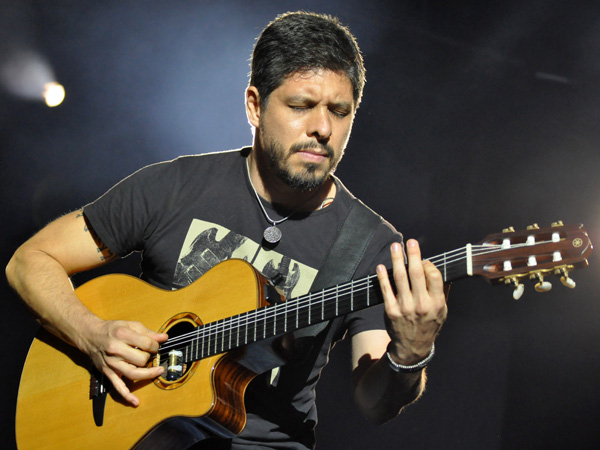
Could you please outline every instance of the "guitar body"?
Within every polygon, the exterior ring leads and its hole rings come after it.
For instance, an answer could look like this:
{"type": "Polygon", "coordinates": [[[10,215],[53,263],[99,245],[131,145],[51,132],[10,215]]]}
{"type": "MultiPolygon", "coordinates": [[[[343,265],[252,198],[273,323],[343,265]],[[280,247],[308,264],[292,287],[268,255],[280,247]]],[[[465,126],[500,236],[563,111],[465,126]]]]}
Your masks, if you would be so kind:
{"type": "MultiPolygon", "coordinates": [[[[237,363],[236,351],[209,357],[193,363],[183,378],[175,382],[169,382],[163,378],[133,382],[128,385],[140,400],[140,407],[134,408],[123,402],[118,394],[111,392],[106,395],[101,427],[95,424],[90,393],[92,364],[87,356],[42,329],[33,341],[26,360],[20,383],[16,415],[16,436],[19,449],[83,448],[87,449],[132,448],[151,430],[167,419],[178,416],[201,417],[236,435],[245,426],[244,395],[246,387],[256,374],[237,363]]],[[[167,291],[156,288],[136,278],[125,275],[109,275],[92,280],[75,291],[88,308],[101,318],[139,321],[151,329],[168,331],[172,326],[211,322],[264,306],[262,293],[264,278],[249,264],[240,260],[230,260],[216,266],[193,284],[177,291],[167,291]]]]}

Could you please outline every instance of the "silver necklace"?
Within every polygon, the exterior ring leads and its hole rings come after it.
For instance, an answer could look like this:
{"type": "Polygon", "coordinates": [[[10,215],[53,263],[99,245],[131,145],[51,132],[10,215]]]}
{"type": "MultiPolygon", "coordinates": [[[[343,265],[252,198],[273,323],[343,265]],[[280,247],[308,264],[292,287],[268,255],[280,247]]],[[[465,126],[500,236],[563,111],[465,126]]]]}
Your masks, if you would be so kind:
{"type": "Polygon", "coordinates": [[[276,226],[279,224],[287,220],[299,210],[305,203],[309,201],[312,197],[308,199],[291,213],[287,216],[281,219],[277,220],[271,219],[262,203],[258,194],[252,182],[249,169],[248,159],[246,159],[246,167],[249,181],[258,203],[266,219],[271,225],[266,228],[263,233],[263,238],[268,242],[272,244],[276,244],[281,240],[282,236],[282,231],[276,226]]]}

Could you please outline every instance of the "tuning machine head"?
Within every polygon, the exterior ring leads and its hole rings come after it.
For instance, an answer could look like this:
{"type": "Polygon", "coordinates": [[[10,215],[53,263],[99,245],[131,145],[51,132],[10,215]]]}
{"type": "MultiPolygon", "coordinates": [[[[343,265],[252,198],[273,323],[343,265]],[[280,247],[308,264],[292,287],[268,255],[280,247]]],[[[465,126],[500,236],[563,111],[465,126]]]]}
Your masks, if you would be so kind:
{"type": "Polygon", "coordinates": [[[550,291],[552,288],[552,284],[549,282],[544,280],[544,276],[541,272],[537,271],[538,272],[532,272],[530,275],[530,279],[539,281],[535,284],[535,288],[536,292],[538,292],[542,293],[550,291]]]}
{"type": "Polygon", "coordinates": [[[522,296],[524,292],[524,285],[522,284],[517,276],[506,277],[505,282],[506,284],[510,284],[514,286],[513,297],[514,300],[519,300],[522,296]]]}
{"type": "Polygon", "coordinates": [[[565,286],[571,289],[575,289],[576,285],[575,281],[569,277],[569,272],[568,267],[564,266],[561,267],[557,268],[556,268],[554,272],[555,275],[560,276],[561,283],[565,286]]]}

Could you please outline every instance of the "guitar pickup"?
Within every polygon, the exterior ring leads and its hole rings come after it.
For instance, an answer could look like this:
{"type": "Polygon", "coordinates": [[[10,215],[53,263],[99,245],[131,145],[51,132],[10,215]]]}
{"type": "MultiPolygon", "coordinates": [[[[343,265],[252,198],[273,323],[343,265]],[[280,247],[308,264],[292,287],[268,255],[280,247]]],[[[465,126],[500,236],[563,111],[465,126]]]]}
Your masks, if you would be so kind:
{"type": "Polygon", "coordinates": [[[108,390],[104,383],[105,379],[104,375],[94,368],[90,373],[90,386],[89,397],[92,402],[92,412],[95,424],[99,427],[103,425],[103,420],[106,401],[106,397],[108,390]]]}

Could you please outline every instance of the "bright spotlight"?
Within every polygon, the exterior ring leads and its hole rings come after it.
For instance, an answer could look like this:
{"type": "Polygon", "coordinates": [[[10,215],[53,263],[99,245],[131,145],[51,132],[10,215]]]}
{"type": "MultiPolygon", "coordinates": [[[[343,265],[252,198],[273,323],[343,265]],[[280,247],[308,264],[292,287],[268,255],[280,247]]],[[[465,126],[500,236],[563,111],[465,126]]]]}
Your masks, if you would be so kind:
{"type": "Polygon", "coordinates": [[[45,99],[47,106],[52,107],[57,106],[61,104],[65,97],[65,90],[63,86],[56,82],[48,82],[45,86],[43,95],[45,99]]]}
{"type": "Polygon", "coordinates": [[[52,69],[46,60],[39,54],[31,50],[16,51],[0,65],[0,82],[5,89],[14,95],[18,97],[30,100],[38,100],[45,101],[48,106],[53,107],[59,105],[63,100],[65,96],[65,90],[60,84],[56,82],[52,69]]]}

